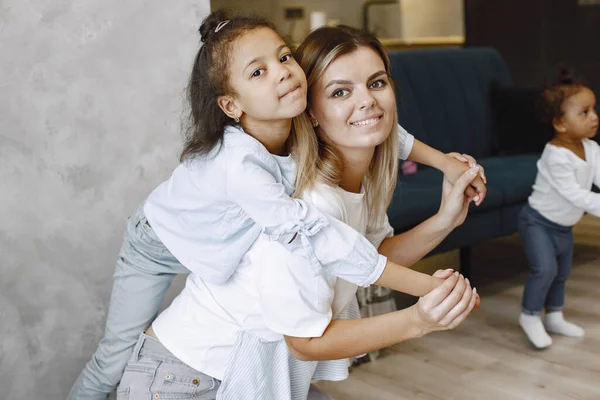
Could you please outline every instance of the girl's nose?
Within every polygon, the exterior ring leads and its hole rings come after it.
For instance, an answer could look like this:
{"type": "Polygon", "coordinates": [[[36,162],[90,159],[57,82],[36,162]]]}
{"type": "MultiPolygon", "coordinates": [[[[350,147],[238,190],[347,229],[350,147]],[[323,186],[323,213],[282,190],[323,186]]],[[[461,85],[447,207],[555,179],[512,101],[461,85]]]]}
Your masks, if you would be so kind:
{"type": "Polygon", "coordinates": [[[283,81],[291,76],[291,73],[288,67],[282,64],[280,64],[279,79],[280,82],[283,81]]]}

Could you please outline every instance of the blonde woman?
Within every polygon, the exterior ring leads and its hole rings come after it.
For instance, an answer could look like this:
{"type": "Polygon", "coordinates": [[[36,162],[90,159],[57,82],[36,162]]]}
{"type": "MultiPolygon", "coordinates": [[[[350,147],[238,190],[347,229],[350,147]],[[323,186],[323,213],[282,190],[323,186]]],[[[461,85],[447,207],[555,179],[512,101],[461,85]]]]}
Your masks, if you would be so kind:
{"type": "MultiPolygon", "coordinates": [[[[311,380],[339,380],[348,377],[347,358],[440,330],[455,328],[469,315],[477,300],[476,292],[463,277],[445,270],[436,274],[442,283],[434,289],[422,290],[429,276],[403,268],[385,268],[381,279],[399,282],[405,292],[423,296],[416,305],[407,309],[365,319],[344,319],[357,317],[356,286],[331,274],[310,269],[309,253],[291,252],[282,244],[260,237],[246,254],[229,280],[223,284],[214,284],[191,274],[182,292],[142,336],[126,369],[119,390],[124,396],[136,390],[149,366],[154,364],[151,384],[160,396],[179,394],[183,387],[196,388],[197,398],[242,399],[307,399],[311,380]],[[164,359],[171,365],[187,368],[184,383],[175,372],[177,368],[165,369],[164,359]]],[[[311,116],[317,126],[318,140],[314,148],[305,149],[304,178],[297,187],[297,195],[320,210],[346,223],[367,237],[373,245],[394,258],[416,260],[465,218],[469,206],[464,192],[477,175],[477,169],[467,170],[451,188],[445,184],[444,197],[438,218],[424,223],[409,234],[393,237],[385,212],[396,182],[398,151],[394,93],[389,80],[389,63],[377,40],[352,28],[313,32],[300,49],[299,59],[309,78],[311,116]]]]}

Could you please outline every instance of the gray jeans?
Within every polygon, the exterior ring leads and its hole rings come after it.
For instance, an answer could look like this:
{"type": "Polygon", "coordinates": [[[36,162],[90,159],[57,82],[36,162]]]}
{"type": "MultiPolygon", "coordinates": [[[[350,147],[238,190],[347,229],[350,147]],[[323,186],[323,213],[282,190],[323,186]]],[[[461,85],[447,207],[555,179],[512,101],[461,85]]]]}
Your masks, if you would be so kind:
{"type": "Polygon", "coordinates": [[[218,380],[197,371],[183,363],[173,355],[157,340],[142,333],[130,359],[125,368],[123,376],[117,390],[117,400],[180,399],[215,400],[220,383],[218,380]]]}
{"type": "MultiPolygon", "coordinates": [[[[123,244],[120,250],[116,267],[105,332],[95,352],[75,382],[68,396],[68,400],[105,400],[109,394],[117,388],[121,379],[125,380],[124,372],[140,336],[150,325],[155,318],[164,300],[165,295],[175,275],[189,272],[166,248],[148,224],[141,203],[128,219],[123,244]]],[[[307,399],[330,399],[330,397],[312,385],[307,399]]],[[[121,384],[120,398],[125,398],[126,387],[121,384]]],[[[165,399],[167,395],[159,394],[159,398],[165,399]]],[[[215,385],[215,396],[219,385],[215,385]]],[[[212,397],[197,397],[201,399],[212,397]]],[[[150,396],[146,393],[146,400],[150,396]]]]}
{"type": "Polygon", "coordinates": [[[166,293],[175,275],[189,272],[165,247],[147,223],[142,204],[138,206],[128,220],[123,244],[119,253],[104,335],[92,357],[78,377],[68,396],[68,400],[105,400],[108,394],[116,389],[134,347],[141,333],[149,326],[156,316],[163,301],[166,293]]]}

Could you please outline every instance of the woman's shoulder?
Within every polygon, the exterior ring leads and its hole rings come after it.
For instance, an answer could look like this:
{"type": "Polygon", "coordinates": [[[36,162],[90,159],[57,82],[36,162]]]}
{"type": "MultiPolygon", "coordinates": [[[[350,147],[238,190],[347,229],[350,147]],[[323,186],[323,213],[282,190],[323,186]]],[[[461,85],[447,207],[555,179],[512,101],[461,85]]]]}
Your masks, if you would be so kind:
{"type": "Polygon", "coordinates": [[[317,182],[313,187],[305,191],[302,197],[303,200],[314,206],[320,211],[326,213],[335,218],[343,221],[345,214],[344,202],[338,187],[334,187],[320,182],[317,182]]]}

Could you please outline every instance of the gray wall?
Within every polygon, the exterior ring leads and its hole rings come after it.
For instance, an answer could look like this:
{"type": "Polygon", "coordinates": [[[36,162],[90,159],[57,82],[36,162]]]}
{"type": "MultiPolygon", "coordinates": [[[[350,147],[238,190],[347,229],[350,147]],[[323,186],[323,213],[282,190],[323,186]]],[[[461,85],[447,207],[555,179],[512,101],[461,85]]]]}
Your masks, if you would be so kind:
{"type": "Polygon", "coordinates": [[[116,258],[127,214],[156,184],[165,179],[176,164],[181,140],[179,124],[183,88],[199,41],[196,29],[209,9],[209,0],[84,1],[3,0],[0,6],[0,208],[0,399],[63,399],[80,370],[91,354],[102,332],[116,258]]]}

